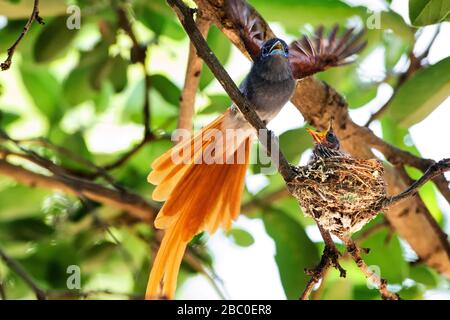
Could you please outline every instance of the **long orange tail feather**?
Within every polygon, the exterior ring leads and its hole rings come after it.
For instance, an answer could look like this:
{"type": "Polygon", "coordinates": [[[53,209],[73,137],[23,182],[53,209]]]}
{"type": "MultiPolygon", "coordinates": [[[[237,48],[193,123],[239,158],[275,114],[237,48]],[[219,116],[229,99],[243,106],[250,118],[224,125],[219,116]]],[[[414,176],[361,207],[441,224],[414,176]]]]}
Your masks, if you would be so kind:
{"type": "Polygon", "coordinates": [[[187,161],[183,163],[175,163],[172,157],[173,153],[179,151],[183,148],[190,150],[190,155],[183,155],[183,159],[201,157],[205,149],[219,142],[211,138],[209,133],[212,129],[224,132],[222,125],[229,113],[225,114],[203,129],[190,140],[186,142],[182,142],[151,163],[153,171],[149,174],[148,181],[157,185],[153,193],[153,199],[158,200],[166,200],[155,221],[155,227],[166,230],[152,267],[146,293],[146,299],[164,298],[173,299],[179,270],[184,252],[189,241],[198,233],[205,230],[211,233],[215,232],[220,225],[225,229],[229,229],[233,220],[238,216],[250,150],[250,139],[249,134],[242,139],[238,139],[239,142],[230,153],[229,147],[227,151],[236,161],[240,154],[245,154],[244,161],[221,164],[196,163],[196,161],[187,161]]]}

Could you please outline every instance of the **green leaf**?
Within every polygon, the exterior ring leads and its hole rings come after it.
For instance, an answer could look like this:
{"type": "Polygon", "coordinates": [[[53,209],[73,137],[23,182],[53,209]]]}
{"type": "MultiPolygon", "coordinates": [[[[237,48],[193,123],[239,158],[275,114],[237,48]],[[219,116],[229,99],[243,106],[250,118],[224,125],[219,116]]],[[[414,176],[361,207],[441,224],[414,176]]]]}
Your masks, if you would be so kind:
{"type": "Polygon", "coordinates": [[[67,101],[70,105],[75,106],[91,99],[96,95],[96,91],[92,88],[89,82],[89,76],[91,72],[91,69],[87,67],[77,67],[71,71],[67,77],[64,81],[63,85],[63,89],[64,95],[67,101]]]}
{"type": "Polygon", "coordinates": [[[275,258],[284,290],[288,299],[298,299],[310,277],[304,273],[304,268],[312,268],[318,263],[319,257],[316,245],[309,239],[301,225],[281,211],[268,209],[263,215],[263,221],[268,235],[274,240],[276,247],[276,253],[275,258]]]}
{"type": "Polygon", "coordinates": [[[4,128],[14,122],[20,118],[20,117],[18,114],[4,111],[0,110],[0,128],[4,128]]]}
{"type": "Polygon", "coordinates": [[[251,246],[254,242],[254,239],[252,235],[248,232],[242,229],[236,228],[232,228],[228,234],[233,240],[236,244],[242,247],[247,247],[251,246]]]}
{"type": "MultiPolygon", "coordinates": [[[[70,147],[70,151],[88,160],[92,158],[92,156],[88,149],[82,132],[78,131],[68,134],[58,128],[51,131],[50,140],[57,145],[70,147]]],[[[82,164],[74,159],[67,157],[63,155],[58,155],[61,165],[71,168],[76,169],[86,169],[86,165],[82,164]]]]}
{"type": "Polygon", "coordinates": [[[117,56],[110,59],[111,69],[108,79],[112,84],[115,92],[120,92],[126,87],[127,83],[127,71],[129,63],[129,62],[120,56],[117,56]]]}
{"type": "Polygon", "coordinates": [[[385,67],[388,72],[393,69],[403,55],[407,54],[408,50],[409,50],[411,45],[400,37],[394,33],[384,33],[382,38],[385,54],[385,67]]]}
{"type": "Polygon", "coordinates": [[[450,2],[447,0],[409,0],[409,15],[411,22],[414,26],[424,26],[432,24],[438,23],[444,20],[449,16],[450,10],[450,2]]]}
{"type": "Polygon", "coordinates": [[[279,137],[280,147],[289,162],[295,164],[299,162],[301,154],[307,149],[312,147],[312,141],[311,137],[303,127],[301,128],[289,130],[285,132],[279,137]]]}
{"type": "Polygon", "coordinates": [[[30,218],[23,218],[2,222],[0,222],[0,239],[4,240],[21,241],[38,241],[53,234],[54,229],[45,223],[42,218],[28,217],[30,218]]]}
{"type": "Polygon", "coordinates": [[[71,30],[67,28],[66,23],[67,16],[61,16],[52,20],[44,26],[37,38],[33,50],[33,54],[35,61],[40,63],[49,62],[63,56],[73,41],[77,33],[78,29],[71,30]]]}
{"type": "Polygon", "coordinates": [[[21,20],[12,20],[7,22],[7,25],[2,28],[0,28],[0,39],[2,39],[0,42],[0,50],[2,53],[6,51],[15,41],[17,38],[21,33],[26,22],[27,21],[21,20]]]}
{"type": "Polygon", "coordinates": [[[179,100],[181,96],[181,90],[171,81],[166,77],[160,74],[151,75],[150,79],[152,88],[153,88],[160,93],[164,100],[174,106],[179,106],[179,100]]]}
{"type": "Polygon", "coordinates": [[[424,265],[417,265],[410,267],[410,271],[409,278],[410,278],[417,282],[425,285],[429,288],[433,288],[437,286],[438,284],[438,277],[434,270],[432,270],[426,266],[424,265]]]}
{"type": "Polygon", "coordinates": [[[110,81],[113,86],[115,92],[121,92],[125,88],[128,81],[127,78],[127,71],[129,63],[128,61],[124,59],[120,56],[110,57],[106,58],[107,61],[101,60],[91,69],[90,82],[92,86],[95,90],[101,90],[103,81],[110,81]]]}
{"type": "Polygon", "coordinates": [[[114,88],[110,81],[106,81],[102,83],[100,91],[93,99],[96,109],[97,112],[101,112],[107,109],[110,105],[111,100],[114,96],[114,88]]]}
{"type": "Polygon", "coordinates": [[[127,95],[122,114],[121,119],[123,122],[132,121],[141,124],[142,122],[142,109],[144,104],[145,98],[144,94],[149,94],[145,92],[145,83],[143,79],[140,79],[133,84],[127,91],[127,95]]]}
{"type": "Polygon", "coordinates": [[[54,124],[62,117],[65,106],[64,103],[61,103],[61,94],[62,90],[58,81],[48,70],[42,68],[38,68],[32,65],[22,63],[19,68],[23,82],[36,107],[48,118],[50,123],[54,124]]]}
{"type": "Polygon", "coordinates": [[[137,9],[137,14],[139,18],[139,21],[143,23],[146,27],[153,31],[157,35],[164,35],[169,37],[175,40],[180,40],[185,39],[186,35],[184,31],[180,25],[173,20],[173,16],[166,16],[146,6],[143,6],[137,9]]]}
{"type": "MultiPolygon", "coordinates": [[[[222,66],[226,64],[230,56],[231,52],[231,43],[218,28],[211,28],[208,33],[207,41],[210,47],[213,52],[217,57],[222,64],[222,66]]],[[[214,76],[210,70],[205,66],[202,70],[199,86],[201,90],[202,90],[208,86],[214,78],[214,76]]]]}
{"type": "Polygon", "coordinates": [[[369,253],[364,255],[363,258],[367,265],[374,268],[374,270],[378,269],[381,277],[386,279],[391,284],[400,284],[408,275],[408,265],[403,257],[403,253],[398,236],[393,236],[389,239],[387,238],[388,234],[388,230],[381,230],[370,237],[361,243],[361,247],[367,248],[371,249],[369,253]]]}
{"type": "Polygon", "coordinates": [[[83,270],[85,272],[95,272],[101,268],[105,263],[105,261],[110,261],[113,254],[117,253],[117,245],[111,242],[102,240],[96,243],[82,252],[83,270]]]}
{"type": "MultiPolygon", "coordinates": [[[[304,128],[297,128],[285,132],[279,137],[280,147],[289,162],[295,164],[299,162],[301,154],[308,148],[312,147],[312,139],[304,128]]],[[[252,173],[257,174],[262,173],[263,169],[268,170],[276,169],[271,160],[267,155],[262,146],[259,143],[255,145],[255,149],[252,153],[251,169],[252,173]]]]}
{"type": "Polygon", "coordinates": [[[369,289],[366,283],[363,285],[358,285],[354,286],[353,295],[354,299],[359,300],[371,300],[380,299],[380,295],[378,290],[374,289],[369,289]]]}
{"type": "Polygon", "coordinates": [[[39,212],[44,198],[50,194],[48,190],[36,188],[31,188],[21,185],[12,185],[0,191],[0,221],[4,221],[14,219],[18,219],[24,217],[36,216],[39,212]],[[22,200],[26,198],[26,202],[22,200]]]}
{"type": "Polygon", "coordinates": [[[353,287],[351,282],[347,279],[345,279],[339,278],[331,283],[327,284],[326,289],[321,299],[326,300],[352,300],[353,298],[353,287]]]}
{"type": "Polygon", "coordinates": [[[220,113],[224,112],[227,108],[231,106],[231,99],[226,95],[221,94],[217,94],[215,95],[211,95],[208,97],[210,101],[209,105],[203,109],[197,114],[203,114],[220,113]]]}
{"type": "Polygon", "coordinates": [[[388,109],[388,115],[401,127],[407,128],[421,121],[425,118],[443,102],[450,94],[450,56],[431,66],[416,72],[414,76],[401,86],[392,101],[388,109]]]}
{"type": "Polygon", "coordinates": [[[424,290],[424,288],[416,285],[412,285],[414,286],[405,287],[401,289],[398,293],[402,299],[409,300],[423,300],[424,290]]]}

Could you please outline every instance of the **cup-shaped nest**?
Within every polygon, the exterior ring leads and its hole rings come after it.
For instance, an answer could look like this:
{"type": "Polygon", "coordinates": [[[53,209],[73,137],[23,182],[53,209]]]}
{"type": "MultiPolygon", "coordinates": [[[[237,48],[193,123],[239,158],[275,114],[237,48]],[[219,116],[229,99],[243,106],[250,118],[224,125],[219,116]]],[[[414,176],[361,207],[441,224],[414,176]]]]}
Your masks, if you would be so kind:
{"type": "Polygon", "coordinates": [[[383,178],[384,170],[380,161],[373,159],[368,160],[356,159],[346,156],[337,156],[339,157],[320,158],[313,160],[306,166],[296,168],[297,175],[290,185],[291,192],[298,200],[305,214],[312,217],[325,229],[337,235],[353,233],[357,231],[377,215],[386,196],[386,186],[383,178]]]}

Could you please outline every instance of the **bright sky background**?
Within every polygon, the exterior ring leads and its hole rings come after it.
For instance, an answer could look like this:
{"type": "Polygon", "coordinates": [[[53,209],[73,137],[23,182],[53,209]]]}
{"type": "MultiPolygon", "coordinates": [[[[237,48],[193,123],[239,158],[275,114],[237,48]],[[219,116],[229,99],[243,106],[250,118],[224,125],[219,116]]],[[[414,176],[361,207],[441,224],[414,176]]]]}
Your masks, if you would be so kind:
{"type": "MultiPolygon", "coordinates": [[[[248,248],[238,247],[220,231],[209,239],[207,244],[214,257],[214,265],[217,275],[223,282],[229,298],[238,299],[285,299],[274,258],[275,246],[271,238],[267,236],[262,221],[257,219],[252,220],[241,216],[234,225],[251,232],[256,242],[248,248]]],[[[450,98],[449,98],[425,120],[411,128],[411,137],[420,152],[428,158],[439,159],[450,156],[450,127],[448,123],[450,119],[450,98]],[[440,143],[432,143],[438,139],[440,143]]],[[[131,142],[140,140],[142,127],[138,125],[120,125],[114,107],[112,111],[105,115],[88,133],[88,145],[91,150],[106,152],[127,149],[131,142]]],[[[170,74],[170,78],[179,85],[183,85],[185,65],[187,58],[187,40],[182,47],[177,48],[168,56],[167,50],[156,47],[152,47],[150,69],[154,73],[170,74]]],[[[0,81],[11,84],[1,100],[17,110],[33,104],[30,98],[22,94],[25,90],[13,68],[10,74],[0,73],[0,81]]],[[[201,276],[189,279],[180,289],[177,298],[192,299],[212,299],[219,297],[205,278],[201,276]]],[[[303,125],[303,119],[295,107],[289,104],[269,126],[278,134],[303,125]]],[[[429,62],[434,63],[450,55],[450,23],[446,23],[430,53],[429,62]]],[[[380,89],[375,102],[351,112],[352,119],[359,124],[364,124],[372,112],[376,111],[387,98],[391,89],[387,86],[380,89]]],[[[15,127],[14,133],[16,138],[40,135],[44,128],[44,123],[34,113],[15,127]]],[[[226,67],[233,79],[240,81],[250,67],[250,63],[237,49],[233,48],[231,60],[226,67]]],[[[382,60],[375,53],[361,67],[368,76],[378,76],[382,60]]],[[[87,106],[76,109],[78,122],[63,123],[65,127],[75,129],[92,116],[93,109],[87,106]]],[[[247,180],[247,187],[251,190],[257,190],[265,185],[265,177],[254,177],[247,180]]],[[[393,0],[393,8],[407,20],[407,0],[393,0]]],[[[346,0],[353,4],[370,4],[371,8],[377,10],[385,8],[380,0],[346,0]]],[[[450,206],[440,197],[440,204],[447,220],[446,233],[450,231],[449,221],[450,206]]],[[[450,299],[450,292],[429,292],[429,297],[450,299]]],[[[420,43],[424,46],[432,34],[434,27],[427,27],[420,43]]],[[[306,232],[314,240],[321,239],[315,227],[309,227],[306,232]]],[[[76,57],[70,57],[61,65],[68,71],[67,63],[76,62],[76,57]]],[[[224,92],[217,82],[207,90],[224,92]]],[[[370,128],[380,135],[379,124],[375,121],[370,128]]],[[[276,25],[272,25],[278,35],[283,37],[283,31],[276,25]]],[[[118,103],[125,103],[120,98],[118,103]]]]}

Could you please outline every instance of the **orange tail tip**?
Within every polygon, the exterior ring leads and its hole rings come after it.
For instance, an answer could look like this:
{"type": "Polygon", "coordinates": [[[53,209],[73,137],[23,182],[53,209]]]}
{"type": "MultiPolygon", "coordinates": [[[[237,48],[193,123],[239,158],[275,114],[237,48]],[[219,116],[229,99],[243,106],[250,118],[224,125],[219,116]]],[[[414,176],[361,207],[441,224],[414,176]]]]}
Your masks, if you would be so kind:
{"type": "MultiPolygon", "coordinates": [[[[245,162],[233,164],[199,164],[191,163],[180,165],[170,161],[170,150],[157,159],[152,165],[153,171],[149,176],[149,181],[158,185],[153,194],[154,199],[166,200],[155,221],[155,227],[165,230],[165,234],[153,264],[147,288],[146,299],[165,298],[172,299],[174,296],[178,274],[182,258],[187,245],[194,235],[204,230],[214,233],[220,225],[226,229],[230,228],[232,222],[239,213],[241,198],[250,150],[250,140],[248,136],[241,145],[236,147],[232,156],[237,157],[240,152],[245,152],[245,162]]],[[[203,130],[210,128],[222,129],[221,125],[224,115],[203,130]]],[[[189,142],[193,148],[194,140],[199,138],[200,132],[189,142]]],[[[213,142],[201,144],[203,150],[213,142]]]]}

